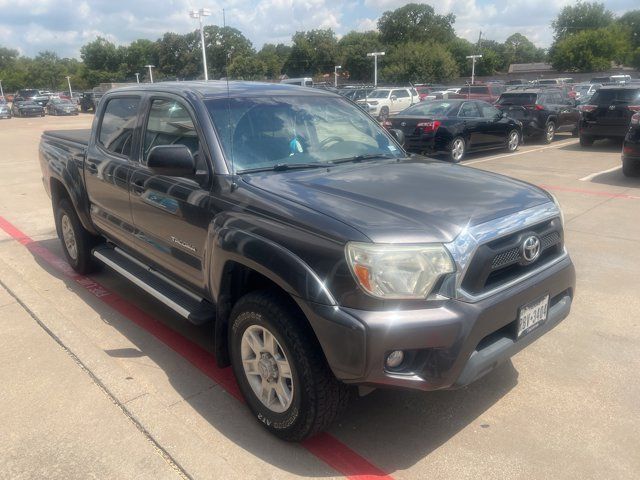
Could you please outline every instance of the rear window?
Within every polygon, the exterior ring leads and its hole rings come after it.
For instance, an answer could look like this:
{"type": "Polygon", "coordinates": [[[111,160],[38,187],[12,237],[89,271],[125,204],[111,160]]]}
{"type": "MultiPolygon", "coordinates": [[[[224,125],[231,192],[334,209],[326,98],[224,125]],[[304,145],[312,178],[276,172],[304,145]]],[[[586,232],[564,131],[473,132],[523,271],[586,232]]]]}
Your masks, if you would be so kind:
{"type": "Polygon", "coordinates": [[[503,105],[515,105],[519,106],[530,105],[534,105],[537,99],[537,95],[534,93],[505,93],[500,96],[496,104],[503,105]]]}
{"type": "Polygon", "coordinates": [[[124,98],[114,98],[109,100],[105,108],[99,134],[99,143],[105,148],[113,153],[125,156],[129,156],[131,152],[131,146],[133,134],[137,120],[137,116],[140,99],[136,97],[126,97],[124,98]]]}
{"type": "MultiPolygon", "coordinates": [[[[421,102],[407,109],[402,112],[403,115],[445,115],[451,110],[455,103],[443,101],[430,101],[428,102],[421,102]]],[[[455,106],[459,105],[459,103],[456,103],[455,106]]]]}
{"type": "Polygon", "coordinates": [[[461,89],[461,93],[478,94],[489,94],[489,91],[487,86],[468,86],[470,87],[465,87],[461,89]]]}
{"type": "Polygon", "coordinates": [[[39,92],[36,90],[32,89],[29,89],[25,90],[20,90],[18,93],[19,96],[26,97],[31,97],[38,96],[39,92]]]}
{"type": "Polygon", "coordinates": [[[640,89],[627,88],[625,89],[600,89],[592,96],[591,102],[597,105],[610,105],[614,103],[629,103],[640,102],[640,89]]]}

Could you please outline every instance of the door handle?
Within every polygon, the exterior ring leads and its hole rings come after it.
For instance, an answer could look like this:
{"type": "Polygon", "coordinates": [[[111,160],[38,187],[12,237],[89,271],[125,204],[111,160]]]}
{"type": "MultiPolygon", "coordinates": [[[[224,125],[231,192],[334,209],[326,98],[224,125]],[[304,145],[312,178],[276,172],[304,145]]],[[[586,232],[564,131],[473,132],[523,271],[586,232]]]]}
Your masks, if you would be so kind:
{"type": "Polygon", "coordinates": [[[144,181],[141,179],[137,179],[133,181],[133,184],[138,187],[144,187],[144,181]]]}
{"type": "Polygon", "coordinates": [[[92,173],[96,173],[98,172],[98,168],[96,164],[94,163],[87,163],[87,170],[88,170],[92,173]]]}

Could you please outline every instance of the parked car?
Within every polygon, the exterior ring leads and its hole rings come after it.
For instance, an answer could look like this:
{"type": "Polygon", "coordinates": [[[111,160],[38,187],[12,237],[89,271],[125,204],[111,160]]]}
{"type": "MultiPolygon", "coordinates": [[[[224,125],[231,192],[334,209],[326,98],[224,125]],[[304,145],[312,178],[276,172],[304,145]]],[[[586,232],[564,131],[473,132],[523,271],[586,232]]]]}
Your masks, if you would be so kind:
{"type": "Polygon", "coordinates": [[[575,100],[562,95],[562,90],[543,88],[531,88],[524,90],[508,91],[502,94],[495,105],[509,116],[522,122],[524,137],[541,137],[545,143],[551,143],[555,137],[556,132],[571,132],[576,135],[580,116],[575,100]]]}
{"type": "Polygon", "coordinates": [[[378,88],[369,93],[366,100],[360,100],[359,102],[367,105],[369,113],[373,116],[384,120],[391,114],[397,113],[420,101],[418,94],[413,88],[401,87],[403,88],[378,88]]]}
{"type": "Polygon", "coordinates": [[[7,103],[3,100],[1,101],[0,102],[0,118],[9,119],[12,117],[11,109],[7,103]]]}
{"type": "Polygon", "coordinates": [[[362,394],[376,387],[440,390],[461,387],[475,381],[559,324],[569,314],[575,289],[575,271],[564,244],[562,213],[551,195],[536,186],[491,173],[416,156],[408,156],[394,137],[355,105],[337,94],[311,88],[300,96],[300,87],[248,82],[162,82],[111,90],[99,104],[92,130],[48,131],[43,134],[39,149],[44,188],[51,197],[57,232],[70,267],[84,274],[101,262],[171,309],[186,322],[201,324],[220,368],[231,365],[249,410],[266,429],[286,440],[301,440],[326,428],[346,406],[353,389],[359,387],[362,394]]]}
{"type": "Polygon", "coordinates": [[[467,85],[459,88],[455,93],[458,93],[464,96],[468,99],[482,100],[491,103],[495,102],[499,97],[501,93],[505,91],[505,86],[502,84],[494,84],[481,84],[467,85]]]}
{"type": "Polygon", "coordinates": [[[47,105],[46,110],[47,114],[52,115],[78,115],[78,111],[77,104],[68,99],[56,98],[52,98],[47,105]]]}
{"type": "Polygon", "coordinates": [[[100,99],[103,95],[102,93],[94,92],[83,92],[81,95],[79,100],[80,110],[85,113],[90,111],[95,112],[100,99]]]}
{"type": "Polygon", "coordinates": [[[468,152],[504,148],[511,152],[517,150],[522,136],[522,128],[520,122],[508,117],[489,103],[481,101],[465,100],[444,100],[438,101],[421,102],[394,116],[390,116],[384,123],[385,128],[402,131],[404,138],[404,146],[407,151],[421,154],[446,153],[452,162],[460,162],[468,152]]]}
{"type": "Polygon", "coordinates": [[[581,102],[592,97],[595,92],[602,87],[602,84],[594,83],[581,83],[574,86],[573,88],[575,92],[575,99],[581,102]]]}
{"type": "Polygon", "coordinates": [[[344,96],[352,101],[357,102],[360,100],[365,100],[370,92],[373,91],[373,88],[351,88],[349,89],[344,89],[340,93],[344,96]]]}
{"type": "Polygon", "coordinates": [[[631,117],[630,126],[623,143],[622,156],[622,165],[624,175],[630,177],[636,177],[640,176],[640,113],[636,113],[631,117]]]}
{"type": "Polygon", "coordinates": [[[18,117],[24,117],[45,116],[45,109],[39,104],[33,101],[18,100],[14,100],[12,104],[12,115],[18,117]]]}
{"type": "Polygon", "coordinates": [[[507,81],[506,80],[505,85],[508,86],[521,85],[530,84],[530,82],[528,80],[524,79],[512,79],[507,81]]]}
{"type": "Polygon", "coordinates": [[[640,85],[621,86],[604,86],[595,92],[588,104],[580,105],[581,117],[579,128],[580,143],[583,147],[592,145],[594,140],[606,138],[623,139],[627,133],[632,115],[640,111],[640,85]]]}
{"type": "Polygon", "coordinates": [[[35,89],[19,89],[14,96],[13,103],[23,101],[32,101],[36,103],[42,107],[45,107],[48,102],[50,97],[39,90],[35,89]]]}

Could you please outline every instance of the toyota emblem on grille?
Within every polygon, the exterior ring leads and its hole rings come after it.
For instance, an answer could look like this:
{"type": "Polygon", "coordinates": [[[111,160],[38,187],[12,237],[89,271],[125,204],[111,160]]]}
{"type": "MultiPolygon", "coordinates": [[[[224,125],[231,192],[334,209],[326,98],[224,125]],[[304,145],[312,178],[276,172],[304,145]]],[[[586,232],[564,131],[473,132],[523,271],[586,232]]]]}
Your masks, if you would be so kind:
{"type": "Polygon", "coordinates": [[[540,240],[537,236],[533,235],[525,239],[522,245],[522,254],[524,259],[527,263],[531,263],[535,261],[539,257],[541,250],[541,244],[540,240]]]}
{"type": "Polygon", "coordinates": [[[399,124],[403,127],[406,126],[406,122],[402,122],[399,124]]]}

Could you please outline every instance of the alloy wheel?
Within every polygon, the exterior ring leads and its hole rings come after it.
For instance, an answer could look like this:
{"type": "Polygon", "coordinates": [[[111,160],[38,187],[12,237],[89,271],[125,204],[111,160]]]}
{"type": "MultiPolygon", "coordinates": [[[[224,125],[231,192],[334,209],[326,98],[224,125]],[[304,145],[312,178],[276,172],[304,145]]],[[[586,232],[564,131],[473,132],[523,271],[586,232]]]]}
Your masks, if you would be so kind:
{"type": "Polygon", "coordinates": [[[63,240],[67,251],[69,255],[73,260],[77,260],[78,256],[78,249],[76,240],[75,235],[71,221],[67,215],[63,215],[61,219],[61,225],[63,240]]]}

